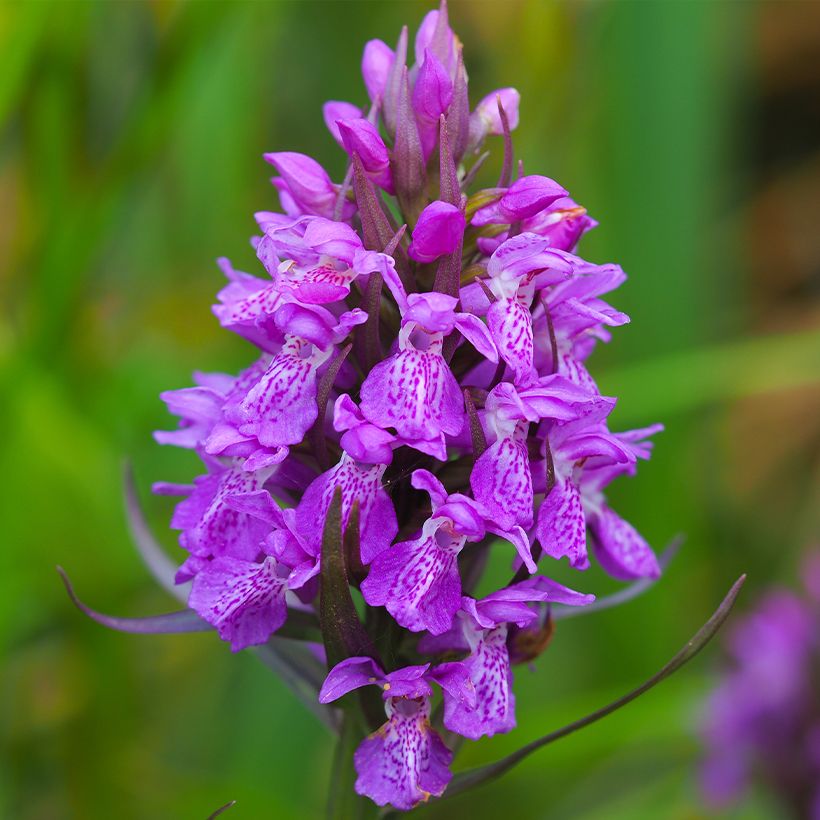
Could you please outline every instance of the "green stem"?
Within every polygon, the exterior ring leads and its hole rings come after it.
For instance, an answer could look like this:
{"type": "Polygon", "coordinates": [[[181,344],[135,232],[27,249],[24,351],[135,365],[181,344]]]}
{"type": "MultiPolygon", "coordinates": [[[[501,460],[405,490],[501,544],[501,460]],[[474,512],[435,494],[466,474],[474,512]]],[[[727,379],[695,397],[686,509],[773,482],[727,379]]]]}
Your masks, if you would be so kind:
{"type": "Polygon", "coordinates": [[[335,749],[328,792],[326,820],[367,820],[378,816],[378,807],[368,799],[356,794],[355,787],[356,774],[353,761],[354,751],[363,738],[361,724],[352,708],[346,708],[340,733],[335,749]]]}

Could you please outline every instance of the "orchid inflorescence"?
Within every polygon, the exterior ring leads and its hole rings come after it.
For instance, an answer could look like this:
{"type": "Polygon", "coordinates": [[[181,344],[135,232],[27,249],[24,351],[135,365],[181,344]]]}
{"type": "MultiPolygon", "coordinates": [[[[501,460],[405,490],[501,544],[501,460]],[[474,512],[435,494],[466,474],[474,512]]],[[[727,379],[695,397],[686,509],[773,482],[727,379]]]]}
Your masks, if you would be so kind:
{"type": "Polygon", "coordinates": [[[490,93],[470,112],[462,49],[443,7],[426,15],[415,37],[415,63],[407,68],[408,33],[405,27],[394,50],[378,39],[366,44],[361,65],[370,106],[328,101],[323,112],[330,133],[349,158],[348,173],[339,185],[311,157],[291,151],[267,154],[283,211],[256,213],[260,233],[251,241],[268,278],[258,278],[219,260],[227,281],[213,310],[222,325],[256,347],[255,360],[237,376],[197,372],[194,385],[161,396],[181,422],[177,430],[155,434],[158,442],[195,450],[208,470],[190,486],[155,484],[158,493],[184,496],[171,521],[188,556],[174,576],[192,611],[172,629],[213,627],[234,651],[262,646],[299,686],[309,679],[320,704],[342,704],[323,711],[352,743],[356,793],[404,811],[446,790],[457,737],[473,739],[509,731],[515,724],[511,664],[530,662],[547,646],[555,617],[595,600],[539,574],[551,559],[567,558],[572,568],[585,570],[592,555],[611,577],[646,585],[661,569],[646,541],[608,505],[603,490],[651,454],[649,438],[660,426],[612,434],[606,423],[616,399],[601,395],[585,364],[594,348],[629,318],[601,299],[626,279],[619,265],[589,263],[573,253],[580,238],[596,224],[556,181],[514,168],[511,132],[518,123],[519,94],[510,87],[490,93]],[[490,550],[510,550],[510,582],[482,597],[477,593],[490,550]],[[501,137],[501,173],[497,186],[472,191],[489,137],[501,137]],[[323,680],[314,675],[318,656],[329,670],[323,680]]]}

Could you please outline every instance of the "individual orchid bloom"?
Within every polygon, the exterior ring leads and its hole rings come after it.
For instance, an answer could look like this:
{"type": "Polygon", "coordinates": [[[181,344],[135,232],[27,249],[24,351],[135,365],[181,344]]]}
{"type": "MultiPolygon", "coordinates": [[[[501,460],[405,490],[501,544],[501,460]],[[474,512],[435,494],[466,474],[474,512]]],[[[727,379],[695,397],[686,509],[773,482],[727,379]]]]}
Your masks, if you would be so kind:
{"type": "Polygon", "coordinates": [[[323,106],[322,112],[324,121],[327,128],[333,138],[340,147],[344,148],[341,134],[339,128],[339,121],[355,120],[362,118],[363,114],[362,109],[354,104],[343,101],[328,101],[323,106]]]}
{"type": "Polygon", "coordinates": [[[595,596],[577,592],[541,575],[506,587],[478,600],[464,596],[451,633],[433,640],[421,638],[419,650],[426,653],[444,650],[467,651],[467,655],[461,662],[467,670],[475,689],[475,702],[452,700],[445,702],[445,725],[452,731],[471,739],[507,732],[515,727],[515,700],[512,688],[513,678],[508,644],[508,626],[526,627],[539,617],[532,604],[557,603],[572,606],[583,606],[592,602],[595,596]]]}
{"type": "Polygon", "coordinates": [[[467,543],[481,541],[488,532],[496,532],[512,542],[520,557],[533,572],[535,567],[525,533],[514,525],[508,527],[492,522],[480,504],[461,494],[448,495],[442,483],[426,470],[415,470],[412,479],[413,487],[427,491],[431,499],[432,512],[416,538],[398,544],[380,553],[372,562],[370,572],[361,587],[365,599],[371,606],[385,606],[398,623],[412,631],[426,630],[435,635],[448,631],[460,604],[461,584],[457,564],[457,557],[467,543]]]}
{"type": "Polygon", "coordinates": [[[187,605],[215,627],[221,639],[229,642],[233,652],[239,651],[247,647],[265,643],[285,622],[287,615],[286,593],[288,588],[287,578],[290,573],[289,568],[283,567],[274,558],[267,556],[260,562],[246,560],[229,556],[220,556],[208,562],[194,577],[187,605]]]}
{"type": "Polygon", "coordinates": [[[461,209],[452,204],[436,200],[426,207],[420,215],[412,234],[412,241],[408,251],[411,258],[423,263],[431,262],[442,256],[450,254],[460,245],[465,226],[465,218],[461,209]]]}
{"type": "Polygon", "coordinates": [[[629,317],[614,309],[598,297],[616,288],[626,279],[626,275],[618,265],[594,265],[568,255],[574,270],[572,278],[542,293],[533,314],[533,323],[539,343],[535,352],[535,364],[539,372],[558,372],[579,385],[595,390],[595,382],[589,374],[584,363],[594,348],[597,341],[609,341],[610,335],[609,328],[629,323],[629,317]]]}
{"type": "Polygon", "coordinates": [[[361,66],[363,77],[369,98],[373,103],[380,104],[383,99],[388,76],[395,60],[395,53],[383,40],[375,39],[368,41],[364,48],[361,66]]]}
{"type": "MultiPolygon", "coordinates": [[[[259,521],[238,513],[229,504],[231,498],[259,492],[276,469],[275,465],[253,472],[243,469],[242,459],[235,459],[227,467],[216,459],[208,460],[209,472],[197,478],[193,486],[158,483],[154,485],[154,493],[166,495],[183,495],[188,496],[177,505],[171,523],[172,527],[181,531],[179,544],[196,559],[204,559],[224,555],[252,560],[258,555],[261,543],[269,529],[259,521]]],[[[188,580],[191,576],[189,569],[200,565],[195,561],[177,575],[177,582],[188,580]]]]}
{"type": "MultiPolygon", "coordinates": [[[[595,220],[588,216],[586,209],[567,196],[558,198],[533,216],[521,221],[521,232],[532,233],[548,239],[551,247],[573,253],[582,236],[598,224],[595,220]]],[[[504,231],[496,236],[482,237],[477,238],[477,247],[483,254],[490,256],[509,236],[509,231],[504,231]]]]}
{"type": "Polygon", "coordinates": [[[517,128],[519,121],[519,114],[520,94],[515,88],[502,88],[492,92],[484,97],[478,104],[470,116],[469,125],[469,145],[474,149],[479,148],[487,136],[503,134],[503,126],[499,108],[503,109],[508,121],[509,130],[513,131],[517,128]]]}
{"type": "Polygon", "coordinates": [[[304,304],[327,304],[340,301],[349,294],[351,285],[356,278],[376,272],[394,279],[395,262],[389,255],[366,250],[356,232],[346,224],[316,217],[309,217],[284,226],[278,226],[266,232],[256,246],[257,255],[273,277],[278,292],[292,294],[292,298],[304,304]]]}
{"type": "Polygon", "coordinates": [[[579,405],[590,402],[594,397],[559,376],[552,376],[526,389],[518,390],[510,383],[501,383],[488,394],[482,419],[488,435],[495,440],[476,461],[470,476],[470,482],[474,496],[488,511],[491,517],[500,527],[508,529],[518,525],[528,530],[532,525],[534,502],[533,485],[527,443],[530,424],[544,419],[569,420],[579,416],[579,405]]]}
{"type": "Polygon", "coordinates": [[[355,119],[339,119],[336,124],[340,134],[342,147],[351,157],[358,156],[367,175],[374,183],[382,188],[388,193],[394,193],[390,164],[389,152],[376,127],[366,119],[361,118],[355,119]]]}
{"type": "Polygon", "coordinates": [[[227,408],[226,416],[244,435],[255,436],[262,445],[268,447],[279,447],[298,443],[315,422],[318,414],[316,401],[317,371],[332,355],[334,345],[348,334],[352,326],[363,321],[367,317],[360,311],[352,311],[342,316],[334,328],[332,315],[317,306],[310,309],[294,304],[287,304],[278,310],[275,319],[279,327],[287,330],[281,351],[272,359],[267,370],[242,400],[227,408]]]}
{"type": "Polygon", "coordinates": [[[534,380],[534,337],[530,307],[538,290],[570,278],[573,269],[565,254],[549,248],[548,241],[532,234],[522,234],[504,242],[494,253],[487,265],[488,278],[484,281],[493,298],[487,310],[487,324],[500,356],[512,368],[514,382],[523,386],[534,380]]]}
{"type": "Polygon", "coordinates": [[[329,703],[358,688],[374,684],[381,689],[388,721],[361,743],[353,758],[358,776],[355,786],[357,793],[368,797],[380,806],[389,805],[401,810],[409,810],[433,796],[440,796],[452,777],[449,767],[453,755],[430,724],[432,691],[431,683],[435,682],[442,690],[445,703],[475,703],[474,687],[464,666],[456,662],[446,663],[433,667],[428,665],[406,667],[386,674],[372,658],[353,656],[339,663],[329,673],[319,694],[320,703],[329,703]]]}
{"type": "MultiPolygon", "coordinates": [[[[546,496],[539,510],[536,533],[543,550],[554,558],[567,557],[572,566],[582,570],[589,566],[586,533],[587,525],[593,533],[596,556],[603,567],[613,577],[624,580],[658,576],[660,572],[656,557],[647,543],[630,524],[619,517],[606,503],[602,490],[617,476],[633,470],[636,459],[649,456],[649,448],[633,446],[630,433],[624,438],[609,433],[603,421],[614,404],[601,399],[586,418],[553,426],[547,434],[552,466],[553,486],[545,487],[546,496]]],[[[659,425],[636,433],[641,436],[657,432],[659,425]]]]}
{"type": "Polygon", "coordinates": [[[227,259],[222,258],[217,261],[230,283],[216,295],[220,303],[212,307],[213,312],[223,327],[236,333],[266,352],[276,352],[281,344],[281,335],[273,321],[273,316],[277,309],[288,301],[290,295],[285,293],[272,281],[265,281],[246,273],[235,270],[227,259]]]}
{"type": "Polygon", "coordinates": [[[307,540],[317,554],[321,534],[314,522],[324,520],[337,487],[342,489],[342,526],[346,529],[354,504],[359,507],[360,555],[362,563],[367,564],[390,546],[398,531],[395,509],[383,486],[383,475],[392,457],[393,436],[367,422],[349,396],[343,394],[336,402],[334,413],[334,425],[338,431],[347,430],[342,444],[349,446],[352,452],[343,451],[340,461],[332,468],[315,479],[305,492],[296,512],[297,524],[302,532],[308,533],[307,540]]]}
{"type": "Polygon", "coordinates": [[[402,324],[398,339],[398,352],[376,365],[363,382],[361,390],[361,410],[367,420],[383,428],[394,428],[402,442],[445,461],[446,455],[446,435],[457,435],[464,425],[465,413],[462,393],[442,354],[443,339],[456,328],[480,353],[490,358],[495,358],[495,350],[486,327],[476,316],[455,312],[456,298],[438,293],[410,294],[402,308],[402,324]]]}

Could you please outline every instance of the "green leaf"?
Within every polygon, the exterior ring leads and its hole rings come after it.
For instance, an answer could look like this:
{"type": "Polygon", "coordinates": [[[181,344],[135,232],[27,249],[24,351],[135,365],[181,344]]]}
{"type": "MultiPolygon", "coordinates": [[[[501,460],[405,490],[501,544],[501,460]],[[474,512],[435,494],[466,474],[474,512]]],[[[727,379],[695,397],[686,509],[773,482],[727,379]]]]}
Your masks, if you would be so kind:
{"type": "Polygon", "coordinates": [[[134,542],[145,565],[153,577],[163,588],[180,601],[187,602],[190,584],[175,584],[176,566],[155,538],[147,522],[137,494],[132,468],[127,462],[124,471],[124,488],[127,523],[134,542]]]}
{"type": "Polygon", "coordinates": [[[629,693],[596,711],[530,743],[499,761],[456,774],[447,790],[445,797],[450,797],[500,777],[538,749],[590,725],[626,705],[673,674],[703,649],[722,625],[728,616],[746,578],[743,574],[734,584],[714,614],[674,657],[654,676],[629,693]]]}

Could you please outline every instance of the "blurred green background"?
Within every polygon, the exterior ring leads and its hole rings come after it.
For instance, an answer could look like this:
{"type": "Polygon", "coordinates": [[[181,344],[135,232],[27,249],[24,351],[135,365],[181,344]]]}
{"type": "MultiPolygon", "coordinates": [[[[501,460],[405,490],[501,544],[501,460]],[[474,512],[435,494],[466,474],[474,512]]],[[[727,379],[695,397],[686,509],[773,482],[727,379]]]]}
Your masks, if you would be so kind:
{"type": "MultiPolygon", "coordinates": [[[[156,446],[150,432],[172,424],[156,394],[188,384],[192,369],[235,370],[250,360],[247,346],[220,330],[208,307],[223,280],[212,260],[225,253],[241,268],[258,271],[249,243],[253,211],[277,207],[263,151],[298,150],[315,156],[339,179],[344,159],[323,127],[319,106],[326,99],[364,100],[358,69],[363,44],[375,36],[393,43],[403,21],[415,27],[430,4],[415,2],[36,2],[0,4],[0,359],[2,394],[0,596],[0,817],[27,820],[201,818],[232,798],[231,818],[321,817],[331,750],[330,738],[253,655],[232,656],[214,636],[134,637],[109,632],[82,617],[67,600],[53,565],[64,564],[87,602],[125,616],[166,611],[174,604],[148,577],[125,532],[121,485],[122,460],[131,459],[154,527],[176,558],[168,501],[147,494],[153,480],[188,480],[198,468],[191,454],[156,446]]],[[[536,672],[517,673],[519,729],[466,747],[459,766],[488,761],[597,707],[654,672],[699,626],[740,571],[751,576],[743,604],[772,579],[793,580],[797,554],[817,536],[820,341],[817,276],[820,265],[820,4],[779,2],[456,2],[450,16],[464,43],[473,101],[500,85],[515,85],[523,95],[516,149],[529,171],[556,177],[602,224],[580,248],[592,261],[620,261],[632,277],[612,301],[634,319],[592,362],[603,391],[621,396],[615,426],[666,422],[652,462],[612,490],[616,505],[658,548],[679,531],[689,539],[663,583],[619,611],[563,622],[536,672]]],[[[705,818],[696,787],[698,704],[720,662],[714,646],[682,673],[624,711],[534,756],[503,780],[420,817],[705,818]]],[[[590,592],[614,587],[597,570],[574,577],[561,566],[555,576],[590,592]]],[[[779,817],[765,795],[755,794],[729,817],[779,817]]]]}

